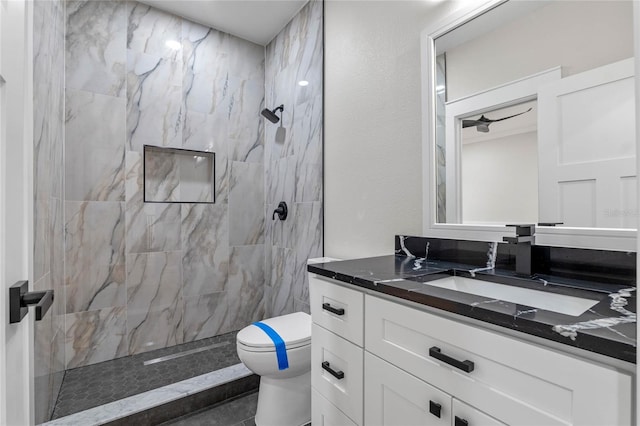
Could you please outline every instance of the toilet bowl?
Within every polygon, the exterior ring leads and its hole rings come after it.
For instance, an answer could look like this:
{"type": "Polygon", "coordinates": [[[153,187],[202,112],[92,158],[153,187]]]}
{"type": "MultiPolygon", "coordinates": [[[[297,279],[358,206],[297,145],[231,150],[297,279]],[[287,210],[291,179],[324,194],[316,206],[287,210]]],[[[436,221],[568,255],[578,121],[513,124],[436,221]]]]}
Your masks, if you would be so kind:
{"type": "Polygon", "coordinates": [[[237,334],[237,352],[240,359],[248,369],[260,376],[258,403],[255,419],[256,426],[299,426],[309,423],[311,418],[311,317],[302,311],[268,319],[259,322],[267,326],[267,331],[253,324],[246,327],[237,334]]]}

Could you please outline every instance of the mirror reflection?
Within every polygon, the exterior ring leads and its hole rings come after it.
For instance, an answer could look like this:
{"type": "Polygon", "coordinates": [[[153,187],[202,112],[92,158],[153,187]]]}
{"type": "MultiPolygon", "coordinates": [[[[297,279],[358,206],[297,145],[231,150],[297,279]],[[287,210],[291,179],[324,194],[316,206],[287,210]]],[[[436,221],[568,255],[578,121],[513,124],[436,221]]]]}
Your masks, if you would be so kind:
{"type": "Polygon", "coordinates": [[[634,228],[637,217],[636,190],[633,56],[632,1],[509,1],[435,39],[436,71],[436,169],[437,223],[491,224],[520,222],[533,223],[563,223],[559,226],[602,228],[634,228]]]}

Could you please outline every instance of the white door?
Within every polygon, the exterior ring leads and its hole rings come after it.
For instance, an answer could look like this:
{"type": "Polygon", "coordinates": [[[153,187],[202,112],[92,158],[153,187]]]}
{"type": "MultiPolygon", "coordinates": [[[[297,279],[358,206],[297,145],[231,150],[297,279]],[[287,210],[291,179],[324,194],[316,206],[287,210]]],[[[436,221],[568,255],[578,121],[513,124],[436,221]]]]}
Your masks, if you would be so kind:
{"type": "Polygon", "coordinates": [[[562,222],[566,227],[633,228],[637,226],[635,111],[633,58],[564,78],[540,88],[538,96],[539,200],[539,222],[562,222]]]}
{"type": "Polygon", "coordinates": [[[9,324],[8,288],[17,281],[30,279],[31,273],[33,192],[32,185],[33,160],[32,73],[32,28],[31,3],[24,0],[0,0],[0,117],[0,344],[0,425],[28,425],[33,423],[33,312],[29,314],[19,323],[9,324]]]}

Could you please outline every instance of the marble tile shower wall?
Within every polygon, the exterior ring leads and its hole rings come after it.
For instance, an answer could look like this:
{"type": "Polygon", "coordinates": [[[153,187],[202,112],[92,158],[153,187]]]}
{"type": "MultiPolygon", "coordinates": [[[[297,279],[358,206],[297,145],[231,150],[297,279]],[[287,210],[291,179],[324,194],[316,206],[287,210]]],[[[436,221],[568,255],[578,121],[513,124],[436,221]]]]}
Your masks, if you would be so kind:
{"type": "Polygon", "coordinates": [[[63,237],[63,159],[64,113],[64,0],[38,1],[33,2],[34,18],[34,37],[33,41],[34,69],[34,234],[33,261],[33,286],[35,290],[54,289],[56,298],[52,307],[43,319],[35,323],[34,365],[35,381],[35,421],[40,422],[48,419],[52,411],[60,389],[64,372],[64,316],[63,277],[64,244],[63,237]]]}
{"type": "Polygon", "coordinates": [[[284,103],[283,124],[287,131],[284,143],[275,143],[276,125],[269,123],[265,124],[266,246],[267,283],[265,298],[269,316],[281,315],[295,311],[309,311],[308,281],[306,269],[306,259],[321,256],[323,248],[322,193],[322,181],[323,59],[323,3],[319,0],[311,0],[266,48],[266,107],[273,108],[284,103]],[[272,221],[272,214],[280,201],[285,201],[289,207],[289,218],[285,221],[272,221]],[[308,86],[298,85],[299,81],[308,81],[308,86]]]}
{"type": "MultiPolygon", "coordinates": [[[[65,220],[66,224],[65,269],[65,367],[71,368],[225,333],[264,317],[265,270],[264,265],[264,163],[263,122],[259,115],[264,103],[264,47],[194,23],[133,1],[66,1],[66,89],[65,220]],[[216,204],[176,203],[143,203],[142,149],[145,144],[216,152],[216,204]]],[[[179,189],[177,165],[166,164],[166,178],[160,184],[168,202],[178,199],[179,189]]]]}

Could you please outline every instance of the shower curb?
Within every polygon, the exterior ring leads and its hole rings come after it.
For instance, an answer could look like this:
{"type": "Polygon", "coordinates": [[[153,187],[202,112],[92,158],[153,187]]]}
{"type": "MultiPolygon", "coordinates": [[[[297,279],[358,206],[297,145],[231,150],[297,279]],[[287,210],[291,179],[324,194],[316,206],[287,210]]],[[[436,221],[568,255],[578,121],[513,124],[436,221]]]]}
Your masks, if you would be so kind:
{"type": "Polygon", "coordinates": [[[241,363],[225,368],[115,401],[63,417],[41,424],[41,426],[104,425],[151,425],[164,422],[228,399],[258,389],[259,377],[254,374],[241,363]]]}

